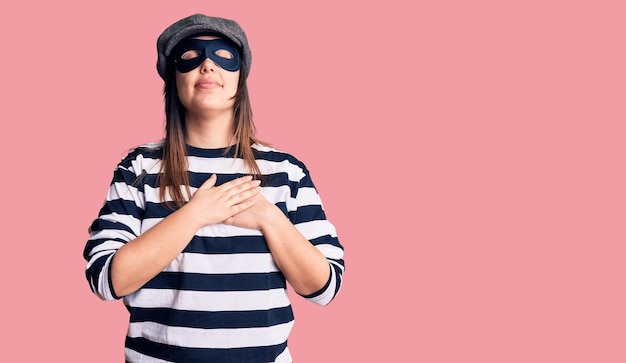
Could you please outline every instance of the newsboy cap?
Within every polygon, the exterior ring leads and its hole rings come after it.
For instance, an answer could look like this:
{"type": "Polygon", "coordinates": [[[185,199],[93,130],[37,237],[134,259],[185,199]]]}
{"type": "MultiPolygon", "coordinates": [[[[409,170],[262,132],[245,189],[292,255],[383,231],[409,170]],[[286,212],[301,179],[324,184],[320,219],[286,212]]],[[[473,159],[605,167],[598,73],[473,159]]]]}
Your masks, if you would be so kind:
{"type": "Polygon", "coordinates": [[[232,41],[241,49],[242,53],[241,55],[245,64],[245,77],[247,78],[251,65],[251,52],[248,43],[247,37],[245,33],[238,23],[232,20],[218,17],[212,17],[201,14],[195,14],[177,21],[164,30],[162,34],[158,37],[157,44],[158,59],[157,60],[157,70],[162,79],[166,79],[167,60],[175,46],[182,40],[186,38],[194,35],[206,33],[219,35],[232,41]]]}

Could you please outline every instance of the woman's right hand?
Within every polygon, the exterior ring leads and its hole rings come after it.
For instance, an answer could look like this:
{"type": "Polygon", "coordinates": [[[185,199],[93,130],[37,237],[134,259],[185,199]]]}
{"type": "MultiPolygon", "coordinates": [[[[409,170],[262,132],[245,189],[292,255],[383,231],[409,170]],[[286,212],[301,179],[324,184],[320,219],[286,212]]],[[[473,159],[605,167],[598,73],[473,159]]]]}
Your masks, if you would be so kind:
{"type": "Polygon", "coordinates": [[[189,213],[193,216],[199,227],[220,223],[236,214],[253,206],[255,202],[254,196],[260,192],[260,180],[253,180],[252,176],[246,176],[235,179],[216,187],[217,176],[214,174],[197,189],[187,205],[187,208],[193,209],[193,213],[189,213]]]}

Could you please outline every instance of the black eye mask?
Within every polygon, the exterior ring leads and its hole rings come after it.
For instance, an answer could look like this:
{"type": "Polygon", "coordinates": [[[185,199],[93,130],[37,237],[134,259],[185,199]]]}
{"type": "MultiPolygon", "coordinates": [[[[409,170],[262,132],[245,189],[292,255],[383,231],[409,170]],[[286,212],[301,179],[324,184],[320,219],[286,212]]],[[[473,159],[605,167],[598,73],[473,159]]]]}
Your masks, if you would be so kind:
{"type": "Polygon", "coordinates": [[[241,58],[237,47],[231,42],[224,39],[201,40],[199,39],[189,38],[180,42],[172,53],[176,68],[179,72],[184,73],[188,72],[196,68],[202,64],[207,57],[220,67],[228,71],[234,72],[240,69],[241,65],[241,58]]]}

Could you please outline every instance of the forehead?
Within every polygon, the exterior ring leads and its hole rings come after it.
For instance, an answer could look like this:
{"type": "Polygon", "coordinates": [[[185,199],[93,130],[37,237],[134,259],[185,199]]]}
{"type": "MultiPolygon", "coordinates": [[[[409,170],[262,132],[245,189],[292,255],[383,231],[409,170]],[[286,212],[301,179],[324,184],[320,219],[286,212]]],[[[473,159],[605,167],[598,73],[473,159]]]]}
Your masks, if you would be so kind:
{"type": "Polygon", "coordinates": [[[212,35],[202,35],[198,36],[195,36],[191,37],[192,39],[207,40],[221,39],[221,37],[212,35]]]}

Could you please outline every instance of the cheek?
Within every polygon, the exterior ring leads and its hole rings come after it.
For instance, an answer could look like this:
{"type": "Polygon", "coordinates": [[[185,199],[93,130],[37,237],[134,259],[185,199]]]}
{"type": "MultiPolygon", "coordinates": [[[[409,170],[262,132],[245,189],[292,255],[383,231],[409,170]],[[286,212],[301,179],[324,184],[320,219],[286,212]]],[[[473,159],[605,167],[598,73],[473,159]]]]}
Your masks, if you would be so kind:
{"type": "Polygon", "coordinates": [[[228,76],[228,80],[227,84],[229,85],[229,89],[235,93],[237,92],[239,81],[239,71],[235,72],[229,72],[228,76]]]}
{"type": "Polygon", "coordinates": [[[186,81],[184,76],[180,74],[177,74],[176,79],[176,86],[178,94],[180,100],[183,105],[187,106],[185,102],[189,95],[189,91],[188,84],[186,81]]]}
{"type": "Polygon", "coordinates": [[[185,76],[182,74],[177,72],[176,79],[176,86],[179,93],[185,90],[185,86],[186,82],[185,81],[185,76]]]}

